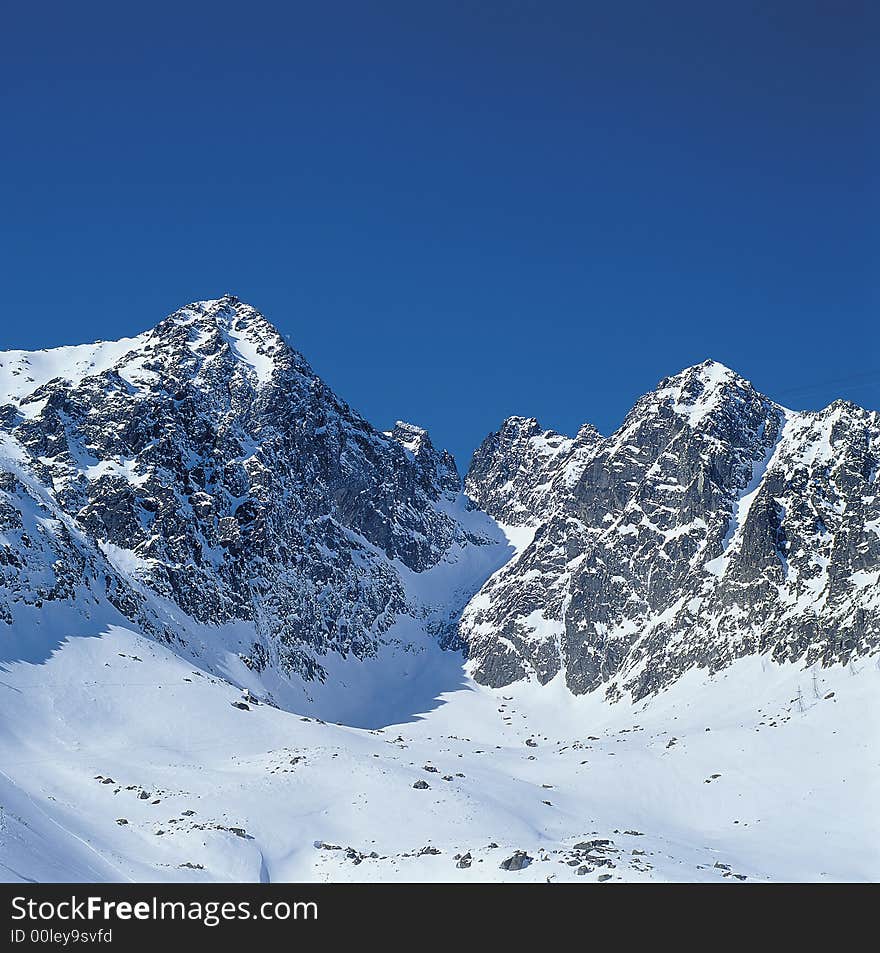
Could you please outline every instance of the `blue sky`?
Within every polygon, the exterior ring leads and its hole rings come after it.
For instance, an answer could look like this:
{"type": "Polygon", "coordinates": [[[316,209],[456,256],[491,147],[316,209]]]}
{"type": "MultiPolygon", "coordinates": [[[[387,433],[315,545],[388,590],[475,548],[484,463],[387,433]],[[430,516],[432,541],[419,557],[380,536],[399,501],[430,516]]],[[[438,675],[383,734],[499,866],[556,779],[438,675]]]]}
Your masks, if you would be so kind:
{"type": "Polygon", "coordinates": [[[187,301],[233,292],[263,310],[342,396],[383,428],[399,416],[421,423],[465,465],[474,446],[509,414],[536,415],[544,425],[572,433],[586,419],[608,433],[637,397],[667,374],[712,356],[792,407],[819,407],[839,396],[880,408],[880,335],[878,331],[878,7],[850,1],[761,3],[375,2],[255,3],[18,4],[6,11],[0,77],[4,139],[0,183],[3,307],[0,346],[36,348],[137,333],[187,301]]]}

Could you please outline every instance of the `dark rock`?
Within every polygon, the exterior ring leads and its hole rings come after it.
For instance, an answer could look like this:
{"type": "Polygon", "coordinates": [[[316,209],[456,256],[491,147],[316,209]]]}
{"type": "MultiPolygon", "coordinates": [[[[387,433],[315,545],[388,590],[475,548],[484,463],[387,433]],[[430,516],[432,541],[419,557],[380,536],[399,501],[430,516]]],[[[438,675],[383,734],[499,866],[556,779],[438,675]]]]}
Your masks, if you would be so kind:
{"type": "Polygon", "coordinates": [[[533,862],[533,858],[523,851],[516,851],[513,855],[502,861],[499,868],[509,871],[518,871],[526,867],[533,862]]]}

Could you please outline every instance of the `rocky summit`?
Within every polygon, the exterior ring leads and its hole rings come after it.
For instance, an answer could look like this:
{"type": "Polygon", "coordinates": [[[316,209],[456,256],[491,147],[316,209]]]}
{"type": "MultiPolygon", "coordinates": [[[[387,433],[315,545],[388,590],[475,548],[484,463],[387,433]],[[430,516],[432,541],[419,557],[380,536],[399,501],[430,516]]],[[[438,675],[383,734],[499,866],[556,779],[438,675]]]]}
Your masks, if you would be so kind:
{"type": "Polygon", "coordinates": [[[744,654],[827,665],[875,651],[880,643],[880,416],[841,400],[818,412],[792,412],[779,406],[725,366],[709,361],[666,379],[637,402],[618,431],[606,438],[587,424],[573,439],[542,429],[534,419],[510,418],[478,448],[464,485],[469,496],[499,521],[527,529],[529,542],[470,602],[460,625],[475,679],[496,687],[530,677],[544,684],[562,672],[570,691],[583,694],[603,686],[610,699],[629,691],[636,700],[669,684],[693,667],[717,671],[744,654]]]}
{"type": "Polygon", "coordinates": [[[322,680],[327,656],[375,657],[382,638],[400,617],[424,617],[439,641],[455,641],[456,601],[473,593],[451,594],[440,610],[408,595],[407,580],[475,549],[503,550],[501,533],[490,519],[461,505],[461,481],[451,455],[434,449],[426,430],[402,422],[383,434],[334,394],[270,323],[250,306],[230,296],[188,305],[134,339],[34,353],[7,352],[0,357],[2,524],[0,618],[11,624],[24,611],[83,613],[96,603],[109,602],[126,618],[166,641],[190,644],[204,625],[217,632],[236,623],[240,658],[249,669],[322,680]]]}

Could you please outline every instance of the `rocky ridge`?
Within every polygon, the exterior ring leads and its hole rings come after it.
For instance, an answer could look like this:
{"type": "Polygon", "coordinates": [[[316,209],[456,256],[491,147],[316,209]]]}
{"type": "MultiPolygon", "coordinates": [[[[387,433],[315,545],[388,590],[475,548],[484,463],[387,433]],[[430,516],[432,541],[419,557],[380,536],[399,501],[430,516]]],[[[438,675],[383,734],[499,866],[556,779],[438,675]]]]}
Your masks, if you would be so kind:
{"type": "Polygon", "coordinates": [[[534,538],[521,554],[490,579],[464,612],[461,628],[475,679],[497,687],[528,677],[545,683],[562,673],[568,687],[577,694],[604,687],[613,699],[628,691],[636,699],[666,686],[693,667],[715,670],[744,655],[764,652],[776,660],[828,664],[877,650],[880,639],[880,495],[876,489],[880,457],[880,417],[842,400],[818,412],[791,413],[724,366],[708,361],[665,380],[638,401],[618,431],[605,439],[588,425],[573,439],[542,429],[534,419],[511,418],[477,450],[465,482],[466,493],[501,522],[533,529],[534,538]]]}

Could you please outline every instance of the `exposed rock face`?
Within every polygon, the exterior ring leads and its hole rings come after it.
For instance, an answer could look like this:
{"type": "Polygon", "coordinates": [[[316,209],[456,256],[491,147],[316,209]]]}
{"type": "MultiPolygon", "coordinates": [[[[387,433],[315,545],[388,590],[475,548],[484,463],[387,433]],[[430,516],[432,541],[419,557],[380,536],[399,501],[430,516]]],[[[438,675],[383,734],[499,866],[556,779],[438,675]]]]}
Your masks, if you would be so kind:
{"type": "Polygon", "coordinates": [[[668,379],[638,401],[618,431],[607,439],[585,426],[574,440],[541,430],[535,421],[512,417],[478,449],[465,484],[468,495],[503,523],[534,527],[534,540],[519,556],[491,578],[466,609],[460,626],[476,680],[498,687],[531,676],[544,684],[562,671],[569,689],[580,694],[604,685],[612,698],[627,690],[637,699],[670,683],[691,667],[718,669],[744,654],[769,652],[775,659],[827,663],[875,650],[880,642],[880,417],[841,400],[816,414],[787,412],[723,366],[708,361],[668,379]]]}
{"type": "MultiPolygon", "coordinates": [[[[0,596],[0,618],[11,618],[22,596],[16,561],[27,560],[28,547],[43,547],[31,592],[81,605],[80,583],[115,593],[127,616],[149,596],[155,613],[164,605],[179,607],[189,620],[214,626],[238,622],[252,623],[252,644],[242,654],[258,670],[269,664],[310,677],[323,675],[321,660],[329,651],[364,658],[375,651],[378,638],[400,614],[416,611],[408,601],[400,572],[422,573],[462,547],[487,545],[494,539],[466,530],[454,512],[462,488],[452,457],[434,449],[426,432],[406,423],[383,435],[339,399],[257,311],[231,296],[189,305],[133,340],[36,353],[6,352],[0,361],[0,433],[32,485],[27,506],[40,506],[63,520],[0,545],[0,560],[13,569],[0,596]]],[[[16,530],[15,493],[22,488],[6,465],[0,499],[4,519],[16,530]]]]}

